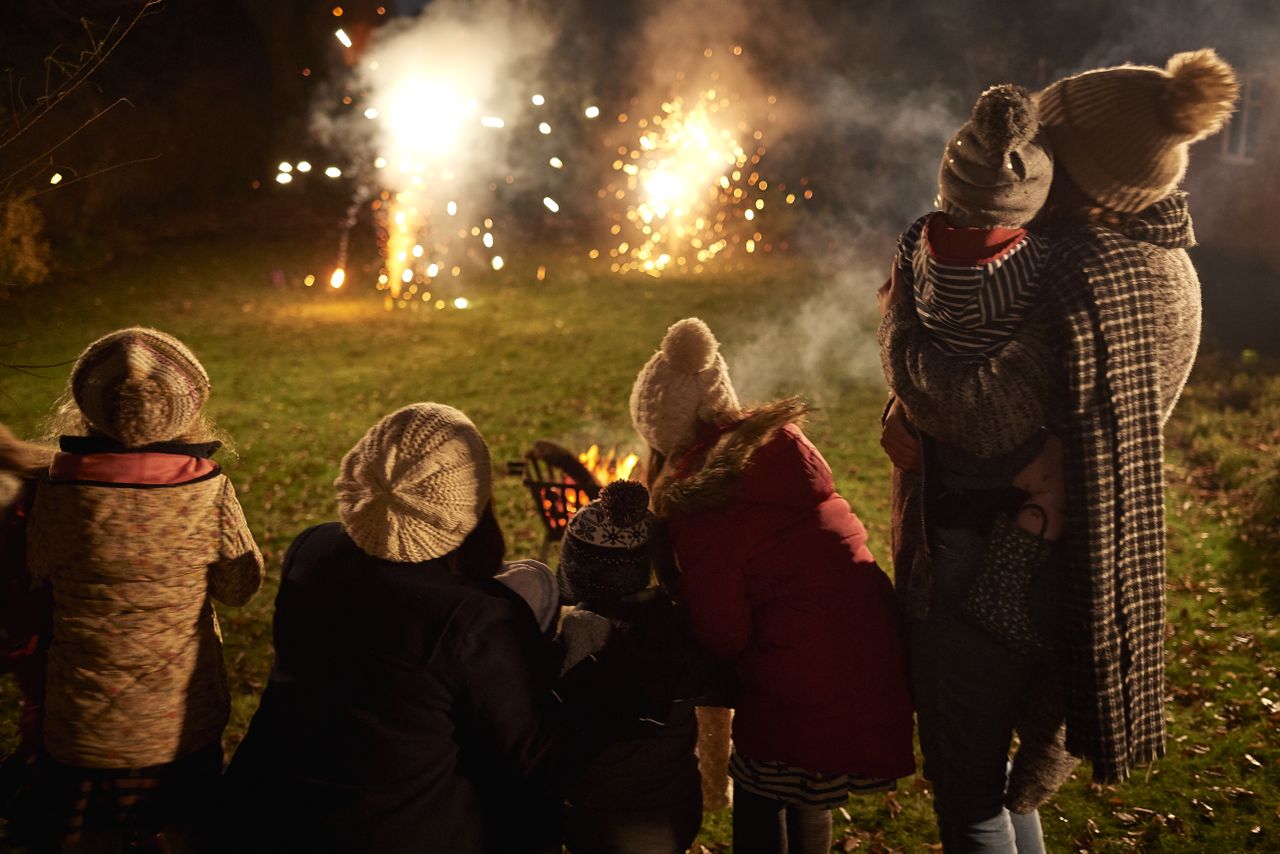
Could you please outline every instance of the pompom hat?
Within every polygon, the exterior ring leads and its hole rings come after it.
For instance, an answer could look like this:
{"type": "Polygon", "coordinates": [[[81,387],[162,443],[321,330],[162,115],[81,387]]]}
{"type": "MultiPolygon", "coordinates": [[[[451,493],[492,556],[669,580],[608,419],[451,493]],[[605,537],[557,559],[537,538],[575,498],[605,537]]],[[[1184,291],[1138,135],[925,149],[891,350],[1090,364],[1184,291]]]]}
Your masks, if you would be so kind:
{"type": "Polygon", "coordinates": [[[1034,218],[1047,198],[1052,179],[1053,160],[1040,135],[1035,103],[1026,89],[1003,83],[985,90],[975,104],[970,118],[947,144],[939,170],[939,208],[959,227],[1021,227],[1034,218]]]}
{"type": "Polygon", "coordinates": [[[650,581],[654,522],[648,509],[649,493],[643,485],[634,481],[617,481],[604,487],[599,499],[582,508],[571,518],[563,540],[559,570],[562,600],[571,603],[603,604],[612,603],[646,588],[650,581]]]}
{"type": "Polygon", "coordinates": [[[175,337],[150,328],[132,327],[109,333],[90,344],[77,360],[71,372],[71,392],[77,406],[93,429],[129,447],[135,447],[179,438],[192,424],[208,399],[211,385],[206,371],[191,351],[175,337]]]}
{"type": "Polygon", "coordinates": [[[492,495],[492,474],[488,446],[472,422],[459,410],[437,403],[419,403],[402,408],[377,422],[344,457],[336,484],[340,523],[355,543],[369,555],[396,562],[419,562],[440,557],[458,548],[476,526],[492,495]]]}
{"type": "Polygon", "coordinates": [[[1131,65],[1088,71],[1053,83],[1037,96],[1040,118],[1060,166],[1084,194],[1106,208],[1120,212],[1138,212],[1175,191],[1186,171],[1189,145],[1220,130],[1234,110],[1239,88],[1235,71],[1210,48],[1173,55],[1164,68],[1131,65]]]}
{"type": "Polygon", "coordinates": [[[693,442],[698,421],[711,422],[719,417],[738,413],[740,405],[717,341],[708,326],[699,318],[686,318],[668,328],[659,350],[649,359],[636,378],[630,397],[630,410],[634,427],[649,446],[668,456],[693,442]]]}

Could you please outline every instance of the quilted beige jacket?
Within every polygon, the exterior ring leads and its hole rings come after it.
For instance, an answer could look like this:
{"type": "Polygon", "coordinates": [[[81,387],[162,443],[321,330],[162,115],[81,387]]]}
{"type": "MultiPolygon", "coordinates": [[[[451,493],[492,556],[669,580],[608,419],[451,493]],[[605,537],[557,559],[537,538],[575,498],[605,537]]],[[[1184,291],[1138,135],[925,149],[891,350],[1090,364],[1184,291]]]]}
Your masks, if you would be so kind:
{"type": "Polygon", "coordinates": [[[230,704],[219,629],[211,599],[234,605],[245,604],[262,584],[263,562],[229,480],[215,467],[197,480],[169,485],[44,480],[39,484],[28,530],[28,560],[33,577],[51,582],[54,598],[54,630],[49,656],[45,743],[52,756],[63,763],[92,768],[138,768],[170,762],[217,740],[228,719],[230,704]]]}

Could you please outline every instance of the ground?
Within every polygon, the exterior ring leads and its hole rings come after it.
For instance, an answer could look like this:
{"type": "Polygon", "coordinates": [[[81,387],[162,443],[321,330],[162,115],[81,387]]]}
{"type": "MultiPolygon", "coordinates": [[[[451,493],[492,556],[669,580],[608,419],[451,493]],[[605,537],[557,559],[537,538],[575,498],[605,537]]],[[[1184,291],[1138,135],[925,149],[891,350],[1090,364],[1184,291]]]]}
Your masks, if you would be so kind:
{"type": "MultiPolygon", "coordinates": [[[[584,260],[552,262],[545,283],[516,263],[474,290],[469,310],[386,311],[369,291],[301,287],[315,253],[304,247],[220,241],[171,245],[80,280],[68,279],[0,302],[0,362],[54,367],[0,371],[0,418],[22,435],[34,435],[81,347],[107,330],[130,324],[154,325],[180,336],[200,356],[214,381],[211,414],[235,440],[235,454],[221,454],[268,564],[268,583],[250,606],[220,611],[235,706],[225,745],[232,751],[253,712],[270,664],[270,622],[281,557],[291,539],[308,525],[334,518],[332,483],[340,457],[375,419],[417,399],[449,402],[470,414],[490,442],[496,466],[517,458],[539,437],[580,449],[593,442],[639,451],[625,406],[631,382],[670,322],[687,315],[703,316],[732,349],[748,333],[824,283],[798,265],[778,258],[747,273],[692,280],[612,279],[584,260]]],[[[1082,773],[1042,813],[1050,849],[1199,851],[1280,849],[1280,640],[1274,540],[1280,383],[1269,367],[1226,354],[1205,359],[1169,429],[1169,756],[1120,787],[1091,787],[1082,773]]],[[[879,556],[888,561],[888,464],[879,450],[877,426],[884,388],[866,379],[808,390],[822,409],[809,431],[833,467],[838,487],[866,523],[879,556]]],[[[938,850],[926,785],[917,775],[892,795],[853,799],[837,817],[836,850],[938,850]]],[[[518,478],[497,478],[498,510],[513,554],[535,554],[543,535],[518,478]]],[[[7,679],[0,682],[0,750],[15,742],[15,690],[7,679]]],[[[728,848],[728,814],[709,815],[700,841],[714,851],[728,848]]]]}

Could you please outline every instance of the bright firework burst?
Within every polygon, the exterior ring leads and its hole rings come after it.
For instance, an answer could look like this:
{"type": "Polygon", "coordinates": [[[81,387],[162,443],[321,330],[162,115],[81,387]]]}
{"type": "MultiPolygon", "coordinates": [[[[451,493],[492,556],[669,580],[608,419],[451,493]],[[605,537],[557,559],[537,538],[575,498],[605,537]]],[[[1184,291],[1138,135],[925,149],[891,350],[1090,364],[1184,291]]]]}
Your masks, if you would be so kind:
{"type": "MultiPolygon", "coordinates": [[[[617,149],[613,164],[614,178],[599,193],[613,209],[608,254],[613,272],[642,272],[655,276],[668,272],[700,273],[712,262],[740,252],[770,251],[762,226],[767,201],[776,206],[793,204],[797,197],[762,176],[759,167],[766,152],[763,133],[741,117],[753,108],[714,71],[708,72],[705,84],[689,96],[672,92],[652,116],[633,121],[625,112],[617,117],[621,126],[635,129],[617,149]]],[[[596,249],[588,257],[600,257],[596,249]]]]}
{"type": "MultiPolygon", "coordinates": [[[[348,162],[323,168],[324,176],[349,180],[354,195],[342,231],[330,284],[335,288],[357,285],[366,276],[347,266],[347,241],[363,210],[371,211],[383,261],[375,280],[387,308],[468,308],[472,303],[461,291],[467,276],[502,270],[505,245],[497,191],[513,182],[506,155],[521,111],[546,102],[510,87],[511,69],[546,43],[535,19],[511,14],[498,0],[488,3],[486,15],[472,3],[435,2],[415,19],[401,18],[384,27],[335,31],[350,73],[341,79],[337,103],[317,121],[318,137],[329,146],[347,153],[348,162]]],[[[301,165],[282,163],[275,178],[281,185],[298,179],[301,165]]],[[[552,198],[544,207],[553,214],[559,205],[552,198]]],[[[338,6],[332,14],[347,18],[338,6]]]]}

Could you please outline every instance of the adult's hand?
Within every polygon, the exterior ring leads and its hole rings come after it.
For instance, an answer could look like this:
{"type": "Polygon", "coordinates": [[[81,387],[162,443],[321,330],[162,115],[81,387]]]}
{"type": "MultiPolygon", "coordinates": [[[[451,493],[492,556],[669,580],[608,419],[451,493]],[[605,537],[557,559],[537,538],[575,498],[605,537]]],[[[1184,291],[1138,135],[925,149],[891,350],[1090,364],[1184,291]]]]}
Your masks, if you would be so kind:
{"type": "Polygon", "coordinates": [[[905,471],[915,471],[920,468],[922,461],[921,444],[916,430],[909,418],[909,414],[904,404],[895,398],[887,413],[882,426],[881,446],[896,467],[905,471]]]}
{"type": "Polygon", "coordinates": [[[888,279],[877,291],[879,313],[882,318],[886,315],[892,306],[906,300],[905,284],[899,270],[898,258],[895,256],[888,279]]]}

